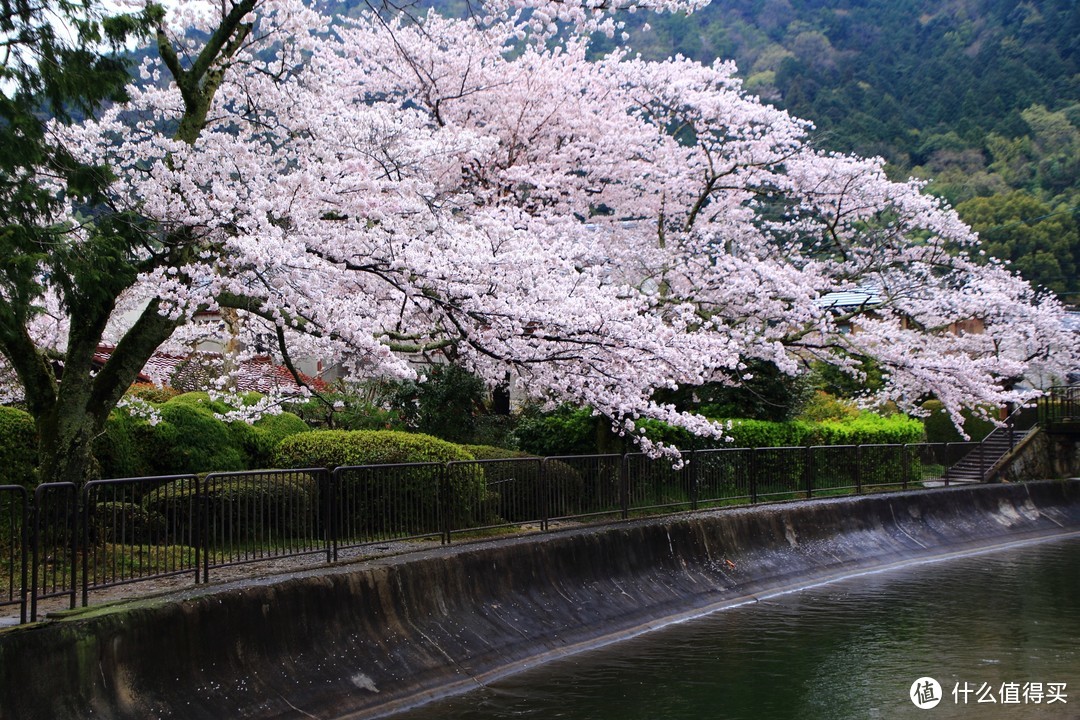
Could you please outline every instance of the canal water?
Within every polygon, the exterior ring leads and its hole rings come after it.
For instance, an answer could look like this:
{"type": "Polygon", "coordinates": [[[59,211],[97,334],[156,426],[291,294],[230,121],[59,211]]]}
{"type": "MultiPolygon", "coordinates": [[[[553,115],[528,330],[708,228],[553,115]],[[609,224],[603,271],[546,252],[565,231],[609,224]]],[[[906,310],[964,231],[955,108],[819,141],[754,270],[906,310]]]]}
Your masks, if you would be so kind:
{"type": "Polygon", "coordinates": [[[483,688],[394,716],[395,720],[571,719],[576,720],[889,720],[896,718],[1080,720],[1080,536],[1015,546],[862,575],[738,606],[506,677],[483,688]]]}

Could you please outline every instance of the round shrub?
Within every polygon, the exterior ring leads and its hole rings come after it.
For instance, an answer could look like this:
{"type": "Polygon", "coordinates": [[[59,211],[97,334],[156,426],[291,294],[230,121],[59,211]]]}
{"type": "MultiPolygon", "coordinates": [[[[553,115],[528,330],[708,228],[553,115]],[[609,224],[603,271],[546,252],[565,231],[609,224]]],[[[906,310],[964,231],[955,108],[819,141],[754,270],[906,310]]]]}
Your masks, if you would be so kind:
{"type": "MultiPolygon", "coordinates": [[[[368,532],[405,533],[434,531],[433,520],[440,516],[440,488],[441,468],[400,468],[396,471],[376,472],[344,471],[338,475],[338,495],[331,500],[339,512],[347,513],[353,526],[368,532]]],[[[473,461],[473,456],[459,446],[430,436],[394,431],[330,431],[308,432],[291,436],[282,441],[276,453],[276,466],[287,468],[318,467],[332,468],[353,466],[416,463],[445,463],[455,461],[473,461]]],[[[449,474],[449,487],[453,499],[452,522],[457,528],[483,523],[491,509],[483,472],[479,467],[466,467],[449,474]]]]}
{"type": "Polygon", "coordinates": [[[125,409],[114,409],[106,422],[103,432],[95,439],[93,451],[99,467],[101,477],[106,478],[141,477],[151,475],[155,472],[151,459],[150,449],[153,443],[154,428],[145,418],[131,416],[125,409]]]}
{"type": "Polygon", "coordinates": [[[519,450],[514,450],[488,445],[476,445],[464,444],[459,446],[470,454],[476,460],[499,460],[521,458],[534,458],[538,456],[519,450]]]}
{"type": "Polygon", "coordinates": [[[138,503],[109,501],[96,504],[89,528],[90,537],[97,542],[131,544],[156,544],[165,539],[166,521],[163,514],[146,508],[138,503]]]}
{"type": "MultiPolygon", "coordinates": [[[[545,502],[539,487],[516,485],[509,491],[502,491],[500,516],[510,522],[533,520],[543,517],[559,517],[581,512],[585,489],[585,482],[582,474],[564,461],[549,460],[542,464],[547,493],[545,502]]],[[[485,480],[489,488],[500,488],[503,484],[522,477],[522,473],[511,463],[492,462],[483,464],[485,480]]],[[[478,460],[512,460],[537,457],[526,452],[484,445],[466,445],[461,446],[478,460]]],[[[536,483],[540,482],[539,473],[535,475],[523,475],[536,483]]]]}
{"type": "Polygon", "coordinates": [[[37,463],[37,437],[35,423],[32,416],[24,411],[15,408],[0,406],[0,484],[18,484],[33,488],[36,484],[35,468],[37,463]]]}
{"type": "Polygon", "coordinates": [[[234,471],[245,469],[247,464],[245,453],[236,436],[226,425],[215,417],[211,409],[198,404],[180,400],[185,396],[180,396],[160,406],[161,421],[154,426],[149,463],[155,474],[171,474],[234,471]]]}
{"type": "MultiPolygon", "coordinates": [[[[276,450],[278,446],[285,438],[301,433],[310,432],[310,428],[299,416],[285,411],[279,414],[264,416],[248,427],[254,429],[254,443],[245,447],[248,457],[249,468],[265,468],[273,465],[276,450]]],[[[238,421],[229,424],[230,426],[247,424],[238,421]]]]}
{"type": "MultiPolygon", "coordinates": [[[[206,516],[213,537],[237,541],[256,541],[270,537],[305,537],[315,529],[314,515],[317,501],[317,481],[310,475],[267,476],[241,474],[208,478],[202,481],[206,516]]],[[[177,528],[177,532],[185,532],[191,529],[196,516],[195,483],[187,478],[170,482],[148,493],[142,501],[145,511],[161,515],[169,527],[177,528]]]]}
{"type": "Polygon", "coordinates": [[[226,403],[220,400],[211,400],[208,392],[202,391],[189,391],[176,395],[168,400],[168,404],[179,405],[186,405],[200,407],[208,409],[212,412],[222,414],[226,413],[233,409],[226,403]]]}

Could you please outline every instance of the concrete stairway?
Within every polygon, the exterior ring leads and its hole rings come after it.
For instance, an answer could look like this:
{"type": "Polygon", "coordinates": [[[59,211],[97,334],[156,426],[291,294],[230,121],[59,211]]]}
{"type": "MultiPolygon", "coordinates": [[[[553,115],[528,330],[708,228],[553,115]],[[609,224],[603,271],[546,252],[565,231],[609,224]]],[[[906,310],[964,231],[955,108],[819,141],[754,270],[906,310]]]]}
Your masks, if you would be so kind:
{"type": "Polygon", "coordinates": [[[1007,421],[1006,426],[997,428],[988,435],[977,445],[946,470],[946,475],[950,483],[970,483],[985,482],[996,464],[1007,455],[1037,427],[1037,418],[1030,407],[1015,411],[1007,421]]]}

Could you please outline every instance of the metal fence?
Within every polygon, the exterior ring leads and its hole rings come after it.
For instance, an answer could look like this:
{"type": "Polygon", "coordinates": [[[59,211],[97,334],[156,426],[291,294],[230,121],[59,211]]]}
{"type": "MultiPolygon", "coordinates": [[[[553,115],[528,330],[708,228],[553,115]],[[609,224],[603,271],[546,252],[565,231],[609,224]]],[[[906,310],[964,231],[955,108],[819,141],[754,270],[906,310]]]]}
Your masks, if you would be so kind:
{"type": "Polygon", "coordinates": [[[70,607],[89,604],[91,591],[155,578],[189,576],[194,583],[208,582],[217,568],[306,555],[327,562],[338,560],[343,550],[417,539],[446,543],[461,535],[491,532],[541,532],[565,523],[596,523],[678,511],[966,482],[950,474],[963,463],[981,462],[979,443],[836,446],[769,448],[729,448],[686,452],[679,458],[651,458],[642,454],[573,456],[367,466],[242,472],[97,480],[78,488],[70,483],[42,484],[30,495],[23,486],[0,485],[0,606],[19,606],[21,622],[37,620],[39,599],[62,597],[70,607]]]}
{"type": "Polygon", "coordinates": [[[1039,403],[1039,424],[1052,429],[1059,425],[1067,425],[1080,426],[1080,384],[1071,386],[1058,386],[1050,388],[1047,397],[1042,398],[1039,403]]]}

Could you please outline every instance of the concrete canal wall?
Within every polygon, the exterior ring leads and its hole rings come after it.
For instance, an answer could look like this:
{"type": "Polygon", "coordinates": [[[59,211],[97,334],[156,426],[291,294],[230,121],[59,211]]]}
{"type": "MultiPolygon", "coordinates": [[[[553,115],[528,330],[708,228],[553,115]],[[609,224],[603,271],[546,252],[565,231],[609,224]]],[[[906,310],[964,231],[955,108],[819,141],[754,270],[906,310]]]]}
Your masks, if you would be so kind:
{"type": "Polygon", "coordinates": [[[471,688],[500,674],[749,597],[882,566],[1031,538],[1080,532],[1080,480],[953,488],[756,507],[634,521],[602,528],[580,528],[539,536],[508,538],[203,589],[65,614],[60,618],[0,631],[0,718],[331,718],[372,716],[448,692],[471,688]]]}

